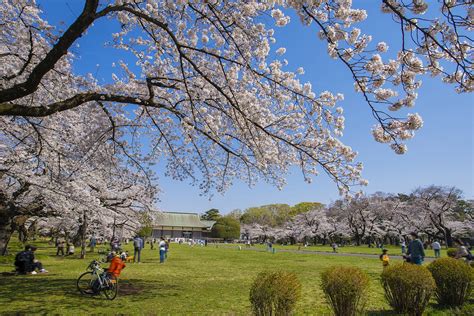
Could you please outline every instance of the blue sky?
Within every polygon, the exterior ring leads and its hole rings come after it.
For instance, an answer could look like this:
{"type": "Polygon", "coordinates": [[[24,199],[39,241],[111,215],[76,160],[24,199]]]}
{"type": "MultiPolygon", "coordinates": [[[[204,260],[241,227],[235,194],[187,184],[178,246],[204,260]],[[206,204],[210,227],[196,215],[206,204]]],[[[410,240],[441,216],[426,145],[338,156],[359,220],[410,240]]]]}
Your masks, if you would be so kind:
{"type": "MultiPolygon", "coordinates": [[[[358,160],[365,164],[363,176],[370,181],[365,190],[369,194],[377,191],[394,192],[408,192],[417,187],[433,184],[455,186],[463,190],[466,198],[474,198],[474,126],[473,94],[456,94],[452,86],[441,83],[439,79],[423,78],[423,83],[416,106],[409,112],[417,112],[424,118],[424,126],[408,144],[408,152],[404,155],[397,155],[386,145],[376,143],[369,132],[374,124],[369,108],[364,102],[360,94],[354,92],[350,75],[341,63],[328,57],[323,43],[317,38],[315,28],[303,28],[294,16],[291,23],[283,29],[277,29],[277,48],[283,46],[288,49],[284,57],[288,59],[290,69],[296,70],[300,65],[305,68],[304,80],[311,82],[316,92],[326,90],[344,93],[345,99],[341,104],[345,109],[346,125],[343,141],[359,152],[358,160]]],[[[336,186],[323,174],[315,179],[312,184],[305,183],[299,171],[295,168],[288,176],[288,185],[281,191],[263,182],[252,188],[243,183],[236,182],[224,195],[215,194],[212,198],[201,196],[199,190],[185,182],[181,182],[166,178],[157,170],[160,177],[159,186],[163,191],[158,206],[160,210],[203,212],[211,208],[218,208],[223,214],[232,210],[273,203],[295,204],[304,201],[315,201],[328,203],[338,198],[336,186]]],[[[80,46],[74,49],[79,58],[75,65],[77,71],[95,73],[106,81],[110,80],[111,62],[126,58],[125,54],[110,56],[110,51],[103,48],[104,39],[111,39],[107,35],[116,30],[116,25],[104,19],[95,24],[79,42],[80,46]]],[[[401,45],[397,27],[388,15],[381,14],[378,1],[355,0],[353,6],[366,9],[370,18],[361,25],[362,31],[374,36],[374,42],[386,41],[392,51],[401,45]]],[[[57,27],[60,20],[69,23],[82,10],[83,0],[37,0],[44,11],[44,18],[57,27]]]]}

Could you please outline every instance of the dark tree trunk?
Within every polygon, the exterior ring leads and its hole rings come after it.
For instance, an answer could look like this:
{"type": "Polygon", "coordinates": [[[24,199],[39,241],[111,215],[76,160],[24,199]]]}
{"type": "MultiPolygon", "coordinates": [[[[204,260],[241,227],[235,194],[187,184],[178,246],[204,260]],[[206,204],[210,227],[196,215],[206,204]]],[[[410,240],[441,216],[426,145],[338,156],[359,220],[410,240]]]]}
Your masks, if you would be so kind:
{"type": "Polygon", "coordinates": [[[361,244],[361,238],[357,233],[355,236],[355,241],[357,246],[360,246],[361,244]]]}
{"type": "Polygon", "coordinates": [[[0,200],[0,254],[3,256],[7,255],[7,251],[9,242],[13,233],[13,229],[12,222],[14,215],[10,204],[0,200]]]}
{"type": "Polygon", "coordinates": [[[13,231],[11,227],[11,224],[9,224],[2,218],[0,218],[0,255],[5,256],[8,254],[8,245],[10,240],[13,233],[13,231]]]}
{"type": "Polygon", "coordinates": [[[83,219],[81,229],[81,251],[80,258],[83,259],[86,257],[86,240],[87,224],[87,216],[85,210],[83,213],[83,219]]]}
{"type": "Polygon", "coordinates": [[[453,239],[452,235],[451,230],[447,229],[445,229],[445,242],[448,248],[453,246],[453,239]]]}

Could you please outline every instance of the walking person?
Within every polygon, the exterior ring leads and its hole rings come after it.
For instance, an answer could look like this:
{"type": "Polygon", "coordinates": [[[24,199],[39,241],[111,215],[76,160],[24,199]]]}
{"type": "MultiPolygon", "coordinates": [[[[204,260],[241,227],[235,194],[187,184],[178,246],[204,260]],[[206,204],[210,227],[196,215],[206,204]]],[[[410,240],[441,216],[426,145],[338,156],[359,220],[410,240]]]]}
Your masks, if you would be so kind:
{"type": "Polygon", "coordinates": [[[93,236],[92,236],[89,244],[90,248],[90,252],[94,252],[94,250],[97,244],[97,241],[95,237],[93,236]]]}
{"type": "Polygon", "coordinates": [[[440,257],[441,245],[436,239],[431,245],[431,246],[434,251],[435,258],[439,258],[440,257]]]}
{"type": "Polygon", "coordinates": [[[402,241],[401,239],[401,243],[400,246],[401,244],[401,249],[402,255],[405,255],[406,253],[406,244],[404,238],[402,241]]]}
{"type": "Polygon", "coordinates": [[[273,245],[271,241],[268,241],[267,246],[267,250],[270,252],[272,252],[273,245]]]}
{"type": "Polygon", "coordinates": [[[408,246],[408,250],[407,254],[410,258],[410,262],[414,264],[421,265],[423,262],[425,255],[424,248],[422,243],[419,238],[417,233],[413,232],[409,234],[411,240],[408,246]]]}
{"type": "Polygon", "coordinates": [[[160,263],[164,263],[166,254],[166,243],[163,237],[161,237],[160,240],[159,245],[160,263]]]}
{"type": "Polygon", "coordinates": [[[138,235],[136,236],[135,237],[133,242],[134,248],[134,262],[136,262],[140,263],[141,261],[141,251],[144,247],[144,243],[142,237],[141,239],[138,235]]]}
{"type": "Polygon", "coordinates": [[[58,239],[56,243],[57,249],[56,257],[57,255],[58,257],[61,253],[61,256],[64,256],[64,249],[65,245],[64,240],[60,239],[58,239]]]}
{"type": "Polygon", "coordinates": [[[165,238],[165,259],[169,258],[168,257],[169,247],[170,240],[166,240],[165,238]]]}
{"type": "Polygon", "coordinates": [[[338,247],[337,243],[333,242],[335,243],[332,243],[332,245],[333,253],[337,253],[337,249],[338,247]]]}

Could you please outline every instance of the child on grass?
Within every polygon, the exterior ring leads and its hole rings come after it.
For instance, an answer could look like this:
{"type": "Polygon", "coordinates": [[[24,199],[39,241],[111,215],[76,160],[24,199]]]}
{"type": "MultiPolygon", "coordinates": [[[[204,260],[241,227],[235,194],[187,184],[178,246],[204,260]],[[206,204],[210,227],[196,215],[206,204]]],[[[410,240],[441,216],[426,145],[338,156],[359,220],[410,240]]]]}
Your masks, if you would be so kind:
{"type": "Polygon", "coordinates": [[[383,248],[382,253],[379,258],[382,262],[383,268],[385,268],[389,266],[389,259],[390,261],[388,254],[387,255],[388,250],[383,248]]]}

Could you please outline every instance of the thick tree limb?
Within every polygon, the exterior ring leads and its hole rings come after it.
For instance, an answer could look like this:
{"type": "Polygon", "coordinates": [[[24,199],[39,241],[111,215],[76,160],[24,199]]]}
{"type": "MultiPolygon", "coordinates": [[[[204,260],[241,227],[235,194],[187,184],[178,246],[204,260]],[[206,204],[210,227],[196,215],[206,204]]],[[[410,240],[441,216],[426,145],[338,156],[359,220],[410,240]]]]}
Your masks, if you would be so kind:
{"type": "Polygon", "coordinates": [[[81,14],[65,32],[58,41],[43,59],[34,68],[26,81],[15,85],[7,89],[0,91],[0,104],[20,98],[24,97],[34,92],[37,88],[45,74],[52,69],[59,59],[66,55],[70,47],[83,33],[93,22],[96,18],[95,14],[98,6],[99,0],[87,0],[81,14]]]}
{"type": "Polygon", "coordinates": [[[135,97],[95,93],[81,93],[83,94],[78,94],[68,99],[43,106],[31,107],[20,104],[8,103],[0,103],[0,116],[17,116],[40,117],[45,117],[49,115],[71,109],[79,106],[85,103],[93,101],[109,101],[121,103],[139,104],[142,105],[156,107],[165,107],[164,105],[148,100],[143,100],[135,97]]]}

